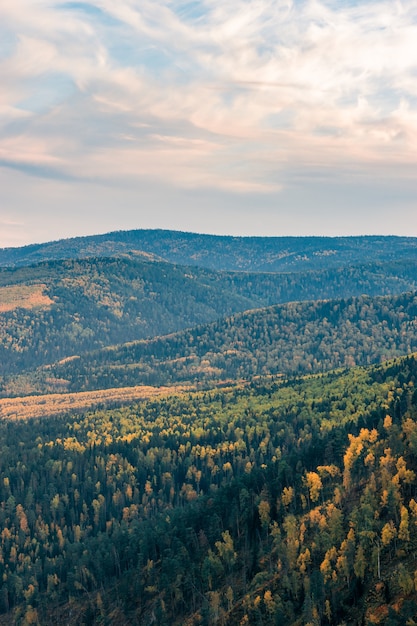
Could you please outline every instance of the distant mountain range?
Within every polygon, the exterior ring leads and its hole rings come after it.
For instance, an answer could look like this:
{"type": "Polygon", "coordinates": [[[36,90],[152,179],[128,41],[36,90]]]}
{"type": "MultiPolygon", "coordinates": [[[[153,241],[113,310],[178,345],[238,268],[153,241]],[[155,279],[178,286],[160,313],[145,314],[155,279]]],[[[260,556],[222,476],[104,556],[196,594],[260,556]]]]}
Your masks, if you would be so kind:
{"type": "Polygon", "coordinates": [[[17,248],[0,249],[0,267],[17,267],[52,260],[93,257],[111,257],[137,254],[178,264],[205,267],[213,270],[276,272],[315,270],[374,262],[382,262],[405,259],[417,259],[417,237],[379,236],[325,237],[241,237],[198,234],[165,230],[133,230],[115,232],[107,234],[75,238],[17,248]]]}

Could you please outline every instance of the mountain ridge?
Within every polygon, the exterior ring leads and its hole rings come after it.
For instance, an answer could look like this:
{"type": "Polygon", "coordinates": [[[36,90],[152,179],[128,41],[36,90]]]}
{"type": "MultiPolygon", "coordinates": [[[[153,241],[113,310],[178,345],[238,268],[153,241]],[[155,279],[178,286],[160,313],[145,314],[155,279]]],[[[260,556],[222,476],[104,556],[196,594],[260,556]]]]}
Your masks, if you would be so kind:
{"type": "Polygon", "coordinates": [[[347,237],[324,237],[314,236],[252,237],[203,234],[159,229],[139,229],[127,231],[116,231],[106,234],[77,237],[21,247],[0,249],[0,267],[8,267],[28,265],[41,261],[68,258],[84,258],[92,256],[109,256],[140,253],[150,255],[154,258],[185,265],[193,265],[219,270],[240,271],[292,271],[345,265],[362,260],[380,260],[396,258],[417,258],[417,238],[402,236],[354,235],[347,237]]]}

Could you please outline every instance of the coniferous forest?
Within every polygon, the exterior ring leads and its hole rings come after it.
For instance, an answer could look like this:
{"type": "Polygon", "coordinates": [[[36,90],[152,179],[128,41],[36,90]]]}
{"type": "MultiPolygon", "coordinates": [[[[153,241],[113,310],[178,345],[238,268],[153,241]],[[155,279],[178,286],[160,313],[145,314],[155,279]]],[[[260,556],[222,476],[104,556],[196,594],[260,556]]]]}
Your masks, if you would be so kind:
{"type": "Polygon", "coordinates": [[[158,231],[137,231],[0,251],[0,334],[1,338],[0,459],[0,625],[82,624],[188,626],[230,625],[353,626],[417,624],[417,280],[416,241],[410,238],[270,238],[211,238],[158,231]],[[156,388],[134,401],[128,391],[147,385],[156,388]],[[109,390],[88,406],[88,394],[95,390],[109,390]],[[36,414],[26,397],[40,394],[36,414]],[[1,408],[13,397],[16,408],[12,414],[1,408]],[[53,413],[57,394],[67,403],[53,413]]]}

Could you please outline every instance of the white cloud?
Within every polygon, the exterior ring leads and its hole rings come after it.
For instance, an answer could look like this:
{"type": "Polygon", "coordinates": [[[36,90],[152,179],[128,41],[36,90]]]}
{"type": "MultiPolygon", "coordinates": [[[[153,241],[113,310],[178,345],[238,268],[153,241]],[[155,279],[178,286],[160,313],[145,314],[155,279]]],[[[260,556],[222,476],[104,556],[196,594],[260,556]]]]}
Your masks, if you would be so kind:
{"type": "Polygon", "coordinates": [[[59,0],[15,0],[0,9],[0,32],[13,33],[14,43],[0,59],[3,87],[0,96],[0,157],[4,166],[33,168],[31,174],[123,185],[149,179],[188,189],[214,189],[256,193],[280,193],[301,172],[327,180],[347,171],[361,177],[395,176],[412,177],[417,155],[417,81],[417,7],[413,0],[352,3],[333,0],[201,0],[193,4],[179,0],[97,0],[73,4],[59,0]]]}

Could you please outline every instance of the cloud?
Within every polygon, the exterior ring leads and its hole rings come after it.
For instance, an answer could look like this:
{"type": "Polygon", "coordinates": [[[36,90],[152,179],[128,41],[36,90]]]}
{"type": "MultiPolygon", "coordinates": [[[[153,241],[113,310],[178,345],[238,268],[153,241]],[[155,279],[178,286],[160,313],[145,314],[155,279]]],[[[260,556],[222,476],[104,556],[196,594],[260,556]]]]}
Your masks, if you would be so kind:
{"type": "Polygon", "coordinates": [[[199,0],[193,3],[183,0],[93,0],[81,2],[15,0],[1,8],[0,37],[10,44],[0,48],[0,68],[3,86],[0,96],[0,165],[17,168],[30,174],[53,179],[102,181],[102,185],[140,185],[145,180],[165,183],[184,189],[215,189],[241,193],[278,194],[301,179],[333,180],[335,176],[401,178],[413,177],[417,146],[417,47],[417,7],[413,0],[351,2],[344,0],[199,0]]]}

